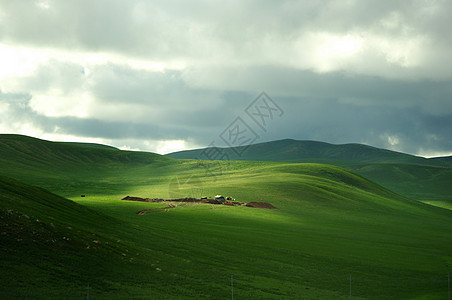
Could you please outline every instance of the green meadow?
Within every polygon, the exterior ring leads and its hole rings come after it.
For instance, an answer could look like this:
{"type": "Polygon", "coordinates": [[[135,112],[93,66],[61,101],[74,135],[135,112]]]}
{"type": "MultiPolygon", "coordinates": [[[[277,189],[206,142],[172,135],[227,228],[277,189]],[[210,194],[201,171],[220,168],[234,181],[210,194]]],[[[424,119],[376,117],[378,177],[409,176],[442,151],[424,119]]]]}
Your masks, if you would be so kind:
{"type": "MultiPolygon", "coordinates": [[[[269,161],[315,163],[329,164],[345,168],[361,175],[401,195],[426,203],[449,209],[452,209],[452,169],[450,163],[451,157],[430,158],[430,159],[360,144],[348,144],[338,145],[314,141],[301,141],[287,139],[276,141],[268,142],[237,148],[236,152],[228,147],[222,150],[228,157],[239,160],[254,161],[269,161]],[[242,153],[238,157],[237,152],[242,153]]],[[[206,149],[196,149],[172,153],[167,155],[174,158],[193,159],[205,156],[206,149]]]]}
{"type": "Polygon", "coordinates": [[[94,299],[228,299],[233,295],[235,299],[350,299],[350,286],[353,299],[445,299],[447,295],[447,275],[452,265],[452,211],[423,203],[395,193],[361,176],[336,166],[310,163],[178,160],[150,153],[123,151],[98,145],[55,143],[14,135],[2,135],[0,150],[0,212],[1,219],[0,242],[1,280],[0,295],[4,298],[59,298],[82,299],[88,296],[94,299]],[[181,203],[172,209],[160,209],[167,204],[126,201],[120,200],[126,196],[166,198],[213,196],[217,194],[231,196],[242,202],[265,201],[279,208],[275,210],[218,205],[181,203]],[[141,209],[151,209],[146,215],[136,215],[141,209]]]}

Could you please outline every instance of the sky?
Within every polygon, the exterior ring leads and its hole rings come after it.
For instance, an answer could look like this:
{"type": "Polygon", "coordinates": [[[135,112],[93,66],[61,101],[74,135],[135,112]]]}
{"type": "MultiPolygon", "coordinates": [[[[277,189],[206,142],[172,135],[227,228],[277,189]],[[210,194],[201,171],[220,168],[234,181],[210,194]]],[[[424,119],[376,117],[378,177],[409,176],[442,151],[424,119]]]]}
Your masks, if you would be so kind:
{"type": "Polygon", "coordinates": [[[0,0],[0,133],[23,134],[49,140],[104,143],[123,149],[149,151],[163,154],[180,150],[212,146],[235,146],[281,139],[314,140],[337,144],[358,143],[429,157],[452,155],[452,30],[452,1],[430,0],[339,0],[292,1],[248,0],[215,1],[211,0],[178,1],[174,0],[81,0],[77,1],[47,0],[0,0]]]}

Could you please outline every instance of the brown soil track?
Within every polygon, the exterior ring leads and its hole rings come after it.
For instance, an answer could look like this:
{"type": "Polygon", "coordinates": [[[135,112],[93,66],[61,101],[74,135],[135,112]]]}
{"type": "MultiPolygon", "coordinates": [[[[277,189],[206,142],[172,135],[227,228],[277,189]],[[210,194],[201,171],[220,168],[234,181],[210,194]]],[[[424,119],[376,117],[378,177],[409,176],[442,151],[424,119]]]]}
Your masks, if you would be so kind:
{"type": "Polygon", "coordinates": [[[278,209],[271,204],[266,202],[250,202],[245,205],[245,206],[250,207],[256,208],[271,209],[278,209]]]}
{"type": "Polygon", "coordinates": [[[155,208],[145,209],[141,210],[136,213],[138,215],[143,215],[147,213],[154,212],[156,212],[168,209],[174,208],[177,206],[171,205],[170,206],[159,208],[155,208]]]}
{"type": "Polygon", "coordinates": [[[278,209],[271,204],[266,202],[256,202],[242,203],[234,201],[221,201],[214,199],[200,199],[192,198],[170,199],[155,199],[145,198],[126,196],[122,200],[159,203],[165,202],[169,205],[166,207],[145,209],[138,212],[137,211],[137,215],[143,215],[147,213],[161,211],[167,209],[173,208],[177,207],[170,202],[185,203],[202,203],[218,205],[237,206],[244,206],[253,208],[272,209],[278,209]]]}

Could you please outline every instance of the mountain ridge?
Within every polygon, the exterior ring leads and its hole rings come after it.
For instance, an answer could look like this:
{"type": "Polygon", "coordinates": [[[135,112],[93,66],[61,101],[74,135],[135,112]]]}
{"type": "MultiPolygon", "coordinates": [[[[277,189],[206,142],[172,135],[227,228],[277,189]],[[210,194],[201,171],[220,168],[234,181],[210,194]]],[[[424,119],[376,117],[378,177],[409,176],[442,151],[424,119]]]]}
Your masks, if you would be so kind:
{"type": "Polygon", "coordinates": [[[281,161],[294,162],[304,162],[308,159],[312,159],[339,160],[351,162],[365,163],[404,163],[419,164],[438,165],[441,163],[430,159],[401,152],[380,148],[358,143],[334,144],[324,142],[309,140],[284,139],[273,141],[254,144],[248,146],[234,147],[211,147],[179,151],[166,154],[167,156],[180,159],[205,159],[202,154],[208,150],[219,149],[224,152],[233,160],[281,161]]]}

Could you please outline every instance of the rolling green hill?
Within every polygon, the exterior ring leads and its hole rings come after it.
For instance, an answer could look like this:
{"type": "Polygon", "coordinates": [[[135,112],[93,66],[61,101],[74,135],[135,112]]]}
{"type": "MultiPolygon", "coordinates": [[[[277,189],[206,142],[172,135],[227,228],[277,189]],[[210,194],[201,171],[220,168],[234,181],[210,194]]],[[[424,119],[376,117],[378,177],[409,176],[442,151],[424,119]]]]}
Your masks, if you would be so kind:
{"type": "Polygon", "coordinates": [[[378,183],[391,190],[402,195],[430,204],[450,209],[452,209],[452,168],[403,164],[368,164],[366,165],[358,165],[348,166],[347,168],[373,181],[378,183]]]}
{"type": "MultiPolygon", "coordinates": [[[[149,152],[125,151],[107,146],[103,147],[86,144],[47,141],[20,135],[2,135],[0,137],[0,174],[21,180],[31,184],[52,189],[57,186],[60,191],[65,185],[69,188],[82,184],[83,186],[94,184],[105,174],[104,182],[108,181],[109,174],[115,174],[115,178],[119,178],[124,169],[137,169],[152,165],[154,168],[174,163],[174,159],[149,152]],[[61,181],[65,184],[57,183],[61,181]]],[[[118,179],[110,184],[113,189],[123,181],[118,179]]],[[[80,194],[87,193],[81,189],[80,194]]]]}
{"type": "Polygon", "coordinates": [[[124,151],[108,146],[94,144],[58,142],[52,142],[26,136],[20,135],[0,134],[0,161],[4,167],[8,165],[7,161],[12,160],[18,165],[30,168],[41,167],[58,169],[70,166],[85,167],[100,164],[104,166],[112,163],[121,164],[137,164],[164,163],[172,160],[164,156],[148,152],[124,151]]]}
{"type": "MultiPolygon", "coordinates": [[[[9,238],[7,249],[13,249],[2,257],[13,277],[0,294],[7,297],[18,291],[20,295],[46,298],[42,291],[49,290],[59,298],[86,293],[87,282],[92,286],[91,294],[101,298],[231,298],[231,275],[233,280],[235,297],[241,299],[348,299],[351,275],[353,299],[444,299],[447,294],[447,277],[452,261],[451,211],[427,205],[398,195],[358,175],[339,167],[319,164],[268,162],[176,160],[146,153],[135,154],[118,150],[90,148],[90,161],[85,163],[86,152],[76,145],[70,145],[61,156],[48,152],[46,156],[32,156],[38,167],[2,157],[0,173],[11,169],[15,179],[40,186],[74,201],[79,205],[47,192],[7,178],[0,178],[2,224],[25,222],[23,227],[39,233],[35,218],[46,224],[46,234],[67,236],[72,233],[69,245],[62,238],[61,247],[47,244],[44,232],[39,248],[35,249],[32,242],[24,246],[13,243],[19,233],[11,230],[0,238],[9,238]],[[167,204],[121,201],[125,195],[164,198],[175,196],[186,197],[217,194],[230,195],[242,202],[263,200],[277,206],[277,210],[222,206],[181,204],[175,208],[161,210],[167,204]],[[84,247],[95,239],[101,241],[98,254],[86,253],[84,247]],[[31,219],[15,214],[9,214],[8,209],[24,213],[31,219]],[[136,215],[141,209],[151,209],[149,214],[136,215]]],[[[44,141],[32,140],[34,152],[40,153],[53,146],[44,141]]],[[[31,158],[16,153],[16,158],[31,158]]]]}
{"type": "MultiPolygon", "coordinates": [[[[254,161],[274,161],[322,163],[340,166],[357,173],[379,184],[400,194],[423,202],[442,207],[452,209],[452,171],[450,163],[450,157],[435,158],[429,159],[383,149],[357,144],[335,145],[321,142],[288,140],[283,140],[252,145],[239,156],[230,148],[223,149],[231,159],[254,161]]],[[[172,153],[167,155],[174,158],[195,159],[205,159],[202,154],[210,149],[197,149],[172,153]]],[[[239,146],[236,150],[240,153],[245,148],[239,146]]]]}
{"type": "Polygon", "coordinates": [[[117,148],[112,146],[100,144],[94,143],[75,142],[74,142],[60,142],[60,143],[69,145],[82,146],[93,147],[97,148],[110,149],[119,149],[117,148]]]}

